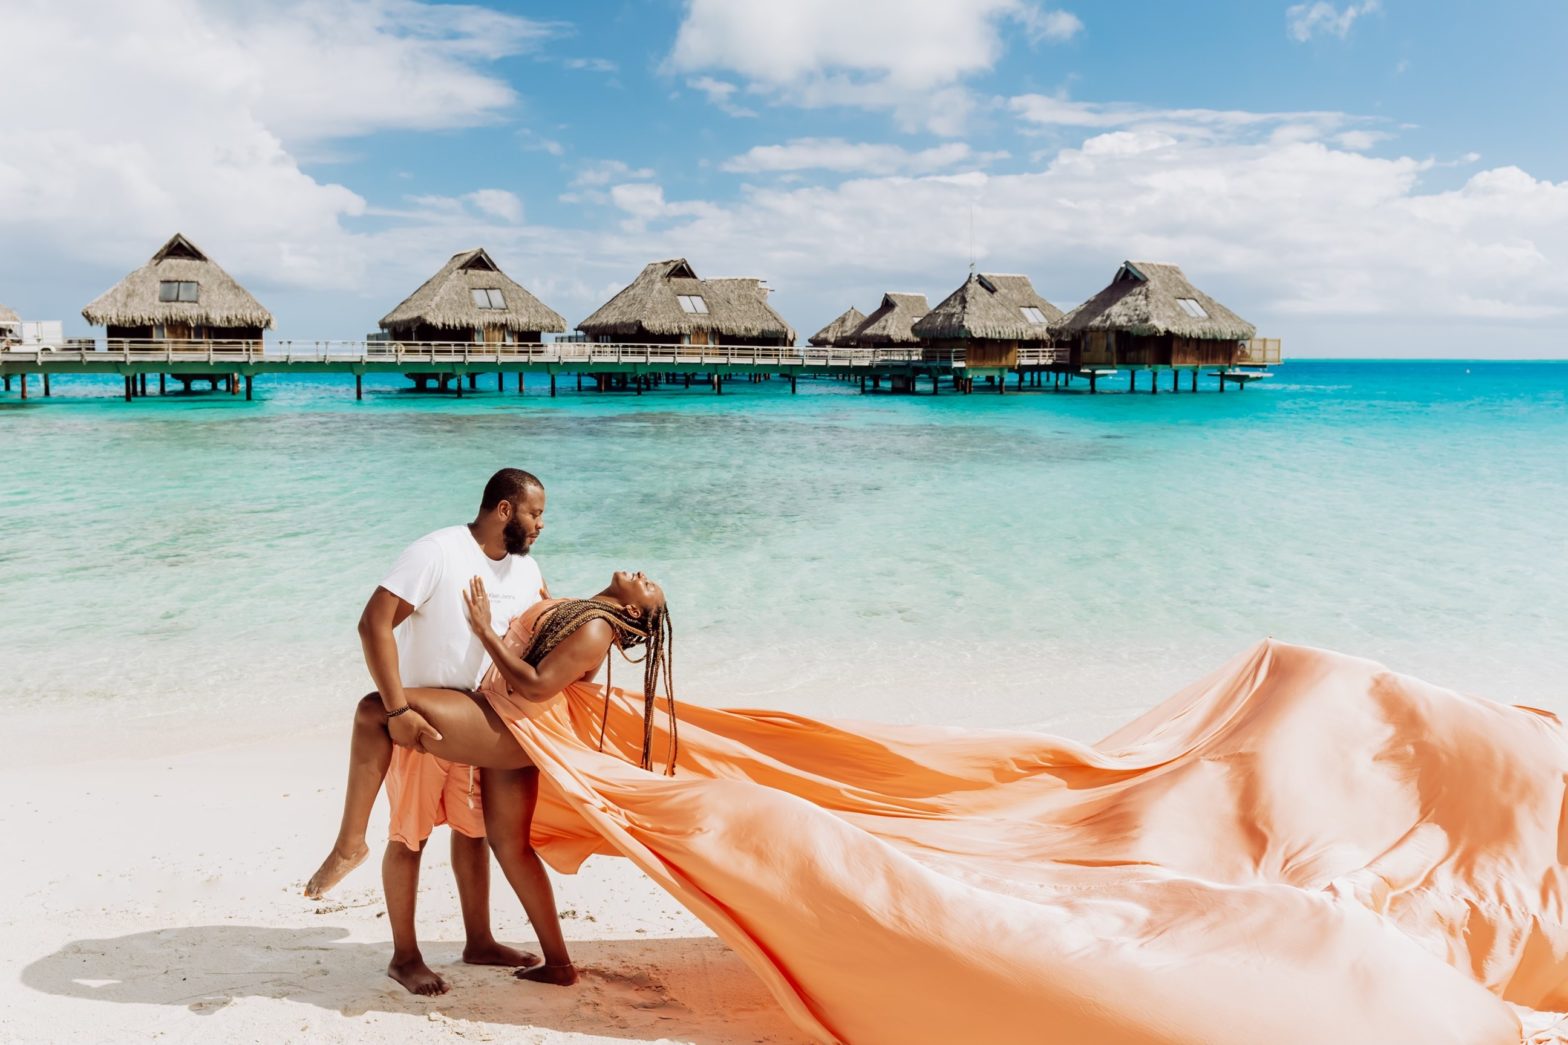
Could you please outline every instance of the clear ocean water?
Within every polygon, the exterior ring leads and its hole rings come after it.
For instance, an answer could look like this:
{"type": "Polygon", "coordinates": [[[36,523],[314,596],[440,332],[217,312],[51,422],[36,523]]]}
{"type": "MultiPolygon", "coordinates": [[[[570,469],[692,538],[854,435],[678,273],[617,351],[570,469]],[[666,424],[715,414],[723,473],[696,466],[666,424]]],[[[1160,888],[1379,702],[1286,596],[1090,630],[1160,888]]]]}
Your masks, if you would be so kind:
{"type": "Polygon", "coordinates": [[[1568,363],[1294,361],[1243,393],[1168,394],[1057,394],[866,396],[834,380],[731,385],[721,398],[697,389],[609,395],[496,392],[493,376],[465,400],[413,395],[399,377],[368,379],[363,403],[346,377],[257,379],[257,401],[202,394],[122,402],[115,378],[57,379],[51,400],[0,396],[0,707],[47,739],[83,728],[127,746],[196,729],[319,726],[340,721],[367,684],[354,627],[360,606],[401,547],[429,529],[471,519],[484,478],[504,464],[536,471],[549,487],[547,526],[535,552],[556,594],[591,594],[616,567],[643,568],[666,585],[676,625],[677,683],[686,699],[862,718],[1042,727],[1090,740],[1266,636],[1337,648],[1479,695],[1568,711],[1568,363]]]}

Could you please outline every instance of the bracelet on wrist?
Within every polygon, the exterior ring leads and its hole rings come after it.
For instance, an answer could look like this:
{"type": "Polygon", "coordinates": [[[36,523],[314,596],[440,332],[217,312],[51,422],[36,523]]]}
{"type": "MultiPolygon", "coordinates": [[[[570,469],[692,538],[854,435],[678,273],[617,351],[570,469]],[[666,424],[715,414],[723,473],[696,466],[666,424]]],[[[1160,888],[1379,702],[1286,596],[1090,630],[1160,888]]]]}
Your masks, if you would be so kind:
{"type": "Polygon", "coordinates": [[[405,705],[395,710],[387,712],[387,717],[389,720],[413,709],[410,704],[405,704],[405,705]]]}

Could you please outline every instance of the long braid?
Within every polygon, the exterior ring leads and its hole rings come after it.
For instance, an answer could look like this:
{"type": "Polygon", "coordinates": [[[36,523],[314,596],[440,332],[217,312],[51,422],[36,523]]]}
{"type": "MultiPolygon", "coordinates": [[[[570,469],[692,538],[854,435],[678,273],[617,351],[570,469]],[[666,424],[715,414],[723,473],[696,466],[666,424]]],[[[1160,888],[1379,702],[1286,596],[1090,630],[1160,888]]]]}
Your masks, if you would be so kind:
{"type": "MultiPolygon", "coordinates": [[[[645,651],[640,659],[644,664],[644,734],[640,764],[642,769],[653,770],[653,716],[658,685],[663,682],[668,703],[670,746],[666,774],[673,776],[677,752],[675,701],[670,657],[673,633],[667,607],[653,612],[646,622],[630,617],[620,609],[595,600],[568,600],[545,612],[537,623],[522,660],[536,667],[563,641],[589,620],[602,618],[611,626],[616,647],[635,664],[628,651],[644,645],[645,651]]],[[[599,746],[602,751],[608,715],[609,699],[609,665],[612,659],[607,656],[606,701],[600,728],[599,746]]]]}

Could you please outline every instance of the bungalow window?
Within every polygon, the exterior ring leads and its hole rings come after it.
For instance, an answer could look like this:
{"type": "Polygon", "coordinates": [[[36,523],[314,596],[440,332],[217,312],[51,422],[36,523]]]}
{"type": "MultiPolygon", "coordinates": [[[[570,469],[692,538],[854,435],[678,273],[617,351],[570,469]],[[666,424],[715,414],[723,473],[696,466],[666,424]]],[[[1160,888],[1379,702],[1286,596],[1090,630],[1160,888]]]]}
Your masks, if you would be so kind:
{"type": "Polygon", "coordinates": [[[1039,308],[1031,306],[1023,306],[1020,310],[1026,320],[1033,325],[1045,325],[1047,321],[1043,313],[1039,308]]]}
{"type": "Polygon", "coordinates": [[[1177,302],[1186,314],[1194,318],[1209,318],[1207,312],[1199,302],[1191,298],[1178,298],[1177,302]]]}
{"type": "Polygon", "coordinates": [[[705,315],[710,313],[703,297],[699,296],[678,295],[678,300],[683,311],[689,314],[698,314],[705,315]]]}
{"type": "Polygon", "coordinates": [[[473,303],[478,309],[495,310],[504,310],[506,306],[501,290],[496,288],[475,288],[470,291],[473,303]]]}
{"type": "Polygon", "coordinates": [[[166,281],[160,281],[159,296],[159,302],[187,302],[194,303],[199,301],[199,284],[194,281],[166,281]]]}

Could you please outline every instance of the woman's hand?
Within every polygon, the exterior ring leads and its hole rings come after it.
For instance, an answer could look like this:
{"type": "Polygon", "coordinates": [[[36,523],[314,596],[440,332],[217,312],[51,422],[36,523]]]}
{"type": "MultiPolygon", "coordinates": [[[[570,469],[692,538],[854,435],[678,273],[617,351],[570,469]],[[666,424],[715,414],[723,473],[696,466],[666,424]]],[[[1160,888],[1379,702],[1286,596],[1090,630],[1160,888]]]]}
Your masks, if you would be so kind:
{"type": "Polygon", "coordinates": [[[490,601],[480,577],[476,576],[471,579],[469,588],[462,593],[470,628],[479,638],[494,637],[490,601]]]}

